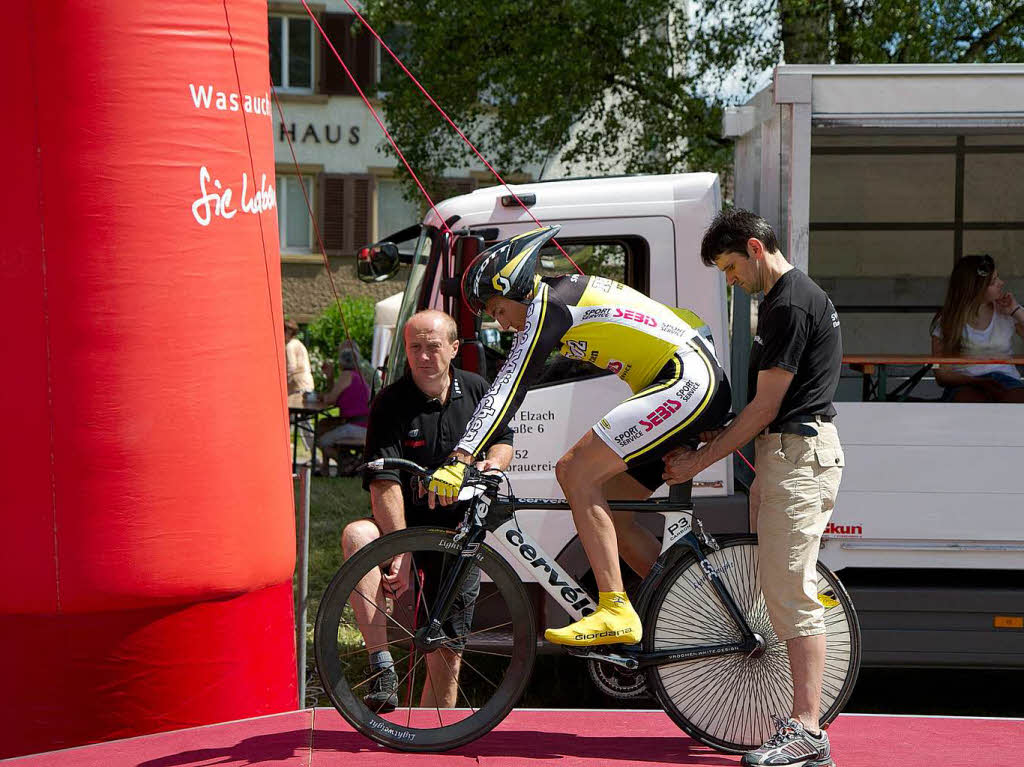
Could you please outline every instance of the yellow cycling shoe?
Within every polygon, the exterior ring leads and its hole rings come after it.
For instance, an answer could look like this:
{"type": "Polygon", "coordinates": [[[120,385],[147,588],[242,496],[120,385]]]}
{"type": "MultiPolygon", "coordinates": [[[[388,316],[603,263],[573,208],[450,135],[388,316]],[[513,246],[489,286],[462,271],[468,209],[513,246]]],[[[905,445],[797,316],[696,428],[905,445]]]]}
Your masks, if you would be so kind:
{"type": "Polygon", "coordinates": [[[545,638],[552,643],[570,646],[589,646],[609,644],[634,644],[640,642],[642,635],[641,621],[624,592],[600,592],[598,609],[593,613],[570,625],[559,629],[546,629],[545,638]]]}

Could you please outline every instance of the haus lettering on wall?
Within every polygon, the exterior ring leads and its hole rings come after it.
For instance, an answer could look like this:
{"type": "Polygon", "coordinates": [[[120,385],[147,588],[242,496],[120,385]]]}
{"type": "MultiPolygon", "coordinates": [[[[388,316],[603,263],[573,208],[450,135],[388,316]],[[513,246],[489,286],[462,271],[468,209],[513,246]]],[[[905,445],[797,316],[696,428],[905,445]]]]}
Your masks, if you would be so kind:
{"type": "Polygon", "coordinates": [[[281,143],[289,140],[293,143],[339,144],[358,145],[360,141],[360,126],[354,125],[347,128],[339,124],[320,123],[284,123],[278,122],[277,140],[281,143]]]}

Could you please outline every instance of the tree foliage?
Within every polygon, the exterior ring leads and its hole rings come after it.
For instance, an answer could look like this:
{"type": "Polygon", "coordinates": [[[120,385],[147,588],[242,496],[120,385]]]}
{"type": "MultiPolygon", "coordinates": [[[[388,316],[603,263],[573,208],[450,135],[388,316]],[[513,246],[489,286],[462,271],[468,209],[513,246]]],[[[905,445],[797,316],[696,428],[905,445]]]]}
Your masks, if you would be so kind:
{"type": "MultiPolygon", "coordinates": [[[[776,63],[888,63],[1020,61],[1024,55],[1024,4],[1019,0],[992,0],[966,3],[958,0],[569,0],[367,0],[369,22],[398,42],[396,53],[503,176],[522,173],[557,156],[596,174],[609,172],[650,173],[725,169],[731,162],[730,146],[720,136],[722,108],[747,98],[776,63]]],[[[384,51],[383,105],[389,128],[416,172],[424,174],[436,192],[444,167],[465,167],[475,161],[468,148],[384,51]]]]}
{"type": "Polygon", "coordinates": [[[762,6],[753,5],[747,0],[700,0],[704,14],[735,14],[757,24],[773,26],[776,31],[758,43],[751,57],[755,64],[774,63],[784,56],[786,63],[825,63],[848,64],[885,63],[971,63],[1020,61],[1024,50],[1024,4],[1018,0],[997,0],[964,2],[960,0],[781,0],[762,6]]]}
{"type": "MultiPolygon", "coordinates": [[[[324,377],[321,368],[323,363],[328,362],[337,368],[339,345],[349,337],[358,348],[363,362],[367,363],[371,358],[375,302],[368,297],[348,296],[330,305],[306,328],[306,341],[310,353],[314,378],[319,390],[324,388],[324,377]]],[[[370,367],[364,364],[363,376],[369,381],[370,367]]]]}

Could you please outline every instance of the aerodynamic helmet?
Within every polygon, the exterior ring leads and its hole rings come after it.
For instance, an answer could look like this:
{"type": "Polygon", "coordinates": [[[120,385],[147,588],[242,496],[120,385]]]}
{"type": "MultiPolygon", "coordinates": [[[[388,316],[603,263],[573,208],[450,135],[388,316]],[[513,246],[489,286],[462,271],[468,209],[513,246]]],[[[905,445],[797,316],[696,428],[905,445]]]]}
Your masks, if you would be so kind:
{"type": "Polygon", "coordinates": [[[462,281],[462,292],[465,301],[474,313],[481,315],[489,298],[501,296],[523,303],[534,289],[534,278],[542,246],[557,234],[561,227],[553,224],[520,234],[496,244],[480,253],[465,272],[462,281]]]}

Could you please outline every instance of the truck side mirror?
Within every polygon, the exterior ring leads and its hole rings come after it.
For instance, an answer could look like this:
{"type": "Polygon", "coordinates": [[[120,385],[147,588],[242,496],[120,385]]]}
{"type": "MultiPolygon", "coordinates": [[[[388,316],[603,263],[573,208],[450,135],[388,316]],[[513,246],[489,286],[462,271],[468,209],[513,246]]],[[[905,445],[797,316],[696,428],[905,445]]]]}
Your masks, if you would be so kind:
{"type": "Polygon", "coordinates": [[[360,249],[357,254],[356,264],[358,277],[361,281],[369,283],[380,282],[390,279],[399,269],[401,258],[397,246],[391,242],[378,242],[360,249]]]}

